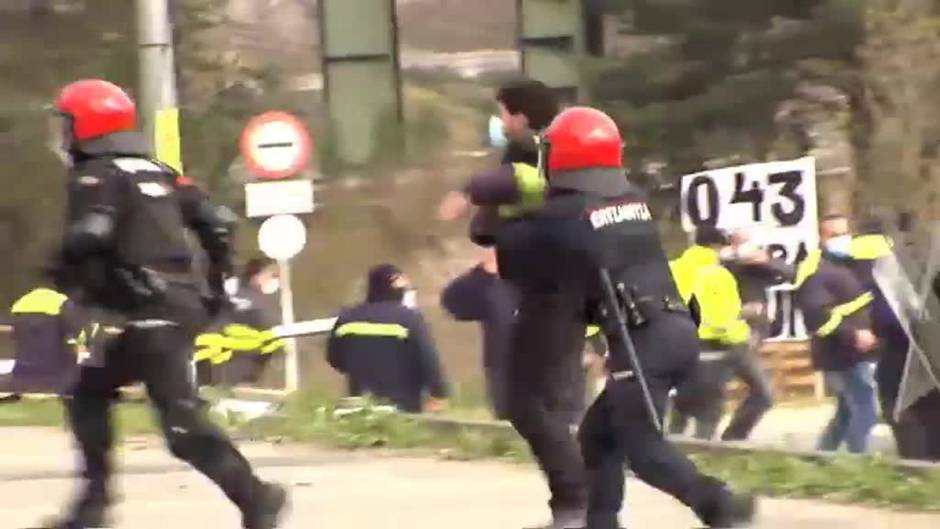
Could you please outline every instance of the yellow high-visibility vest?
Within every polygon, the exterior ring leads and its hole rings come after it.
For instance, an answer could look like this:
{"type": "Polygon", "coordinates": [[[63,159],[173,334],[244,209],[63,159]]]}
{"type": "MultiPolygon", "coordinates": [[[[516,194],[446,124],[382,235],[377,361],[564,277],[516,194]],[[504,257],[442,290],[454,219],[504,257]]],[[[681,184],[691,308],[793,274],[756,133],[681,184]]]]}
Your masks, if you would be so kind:
{"type": "Polygon", "coordinates": [[[670,262],[670,268],[683,301],[688,305],[693,297],[697,300],[701,319],[698,330],[700,340],[715,341],[730,345],[746,343],[750,335],[749,325],[740,317],[742,306],[737,281],[728,269],[721,264],[717,251],[700,245],[693,245],[679,257],[670,262]]]}
{"type": "Polygon", "coordinates": [[[512,163],[513,172],[520,194],[520,201],[516,204],[501,205],[498,209],[499,216],[503,218],[513,218],[540,209],[544,201],[547,184],[537,168],[523,163],[512,163]]]}

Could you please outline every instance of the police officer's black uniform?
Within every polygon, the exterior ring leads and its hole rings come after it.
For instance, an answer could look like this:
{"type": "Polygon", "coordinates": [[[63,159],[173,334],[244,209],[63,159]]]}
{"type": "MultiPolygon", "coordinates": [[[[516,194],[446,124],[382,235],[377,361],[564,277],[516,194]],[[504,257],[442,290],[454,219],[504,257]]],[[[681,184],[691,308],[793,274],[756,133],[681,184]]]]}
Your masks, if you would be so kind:
{"type": "MultiPolygon", "coordinates": [[[[670,389],[678,385],[694,367],[699,353],[696,326],[677,293],[658,234],[642,193],[628,185],[621,169],[598,169],[551,174],[549,192],[543,211],[502,231],[498,245],[501,273],[527,291],[538,317],[527,319],[531,325],[537,325],[546,338],[539,346],[547,355],[553,343],[583,340],[585,321],[597,320],[604,326],[610,348],[609,365],[612,374],[601,396],[588,411],[579,433],[590,491],[587,521],[589,529],[613,529],[618,527],[617,515],[623,501],[624,459],[639,478],[677,498],[695,511],[708,525],[722,528],[736,519],[736,499],[721,482],[699,473],[691,462],[655,429],[645,408],[642,392],[620,340],[608,318],[599,317],[603,305],[598,273],[600,267],[608,269],[615,282],[622,283],[643,317],[634,319],[631,333],[660,417],[670,389]]],[[[529,357],[534,373],[542,360],[534,349],[529,357]]],[[[567,346],[566,351],[581,351],[581,347],[567,346]]],[[[526,308],[519,312],[522,321],[526,308]]]]}
{"type": "Polygon", "coordinates": [[[127,324],[122,334],[108,344],[103,367],[84,369],[68,403],[68,416],[84,457],[85,488],[62,528],[100,527],[109,498],[108,481],[113,471],[109,456],[114,441],[109,411],[118,387],[137,381],[143,382],[156,409],[169,450],[214,481],[241,510],[246,529],[275,527],[273,517],[284,503],[283,490],[260,482],[228,438],[206,418],[192,381],[190,362],[194,336],[208,321],[205,291],[191,269],[192,255],[183,234],[188,228],[197,234],[211,261],[211,300],[222,299],[222,280],[229,267],[230,226],[196,187],[178,188],[176,172],[145,156],[142,141],[135,133],[119,132],[79,145],[73,153],[74,164],[68,177],[68,216],[57,279],[63,291],[76,296],[82,303],[114,311],[126,317],[127,324]]]}

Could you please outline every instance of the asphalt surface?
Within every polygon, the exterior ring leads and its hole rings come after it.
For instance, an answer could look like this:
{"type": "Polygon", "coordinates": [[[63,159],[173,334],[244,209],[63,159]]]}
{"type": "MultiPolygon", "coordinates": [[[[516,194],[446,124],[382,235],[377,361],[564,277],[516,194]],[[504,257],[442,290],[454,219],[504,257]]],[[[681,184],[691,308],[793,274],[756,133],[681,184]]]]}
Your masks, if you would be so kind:
{"type": "MultiPolygon", "coordinates": [[[[302,446],[251,444],[243,447],[263,477],[289,486],[293,504],[281,527],[295,529],[323,528],[494,529],[517,529],[543,522],[547,517],[547,492],[535,467],[488,462],[451,462],[428,457],[414,457],[372,452],[348,453],[302,446]]],[[[130,444],[119,457],[124,473],[117,479],[123,500],[116,511],[118,529],[240,528],[238,513],[208,481],[168,457],[152,440],[130,444]]],[[[66,435],[57,429],[8,429],[0,432],[0,519],[4,528],[34,528],[42,518],[60,511],[76,484],[65,476],[74,465],[66,435]]],[[[893,512],[810,501],[762,500],[758,529],[853,529],[934,529],[940,526],[940,515],[893,512]]],[[[667,496],[634,481],[628,483],[629,511],[624,521],[632,528],[692,528],[700,525],[690,511],[667,496]]]]}

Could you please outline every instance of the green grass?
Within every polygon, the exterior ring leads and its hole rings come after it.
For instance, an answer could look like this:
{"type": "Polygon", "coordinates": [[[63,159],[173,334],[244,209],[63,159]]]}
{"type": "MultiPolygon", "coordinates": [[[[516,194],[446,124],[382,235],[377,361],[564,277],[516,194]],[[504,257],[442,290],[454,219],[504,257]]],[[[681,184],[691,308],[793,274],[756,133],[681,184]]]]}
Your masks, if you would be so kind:
{"type": "MultiPolygon", "coordinates": [[[[19,402],[0,404],[0,427],[23,426],[52,427],[65,427],[65,414],[63,405],[59,399],[51,398],[25,399],[19,402]]],[[[116,405],[114,420],[119,438],[131,436],[156,433],[159,431],[149,407],[145,403],[133,402],[125,402],[116,405]]]]}
{"type": "Polygon", "coordinates": [[[755,453],[746,455],[728,455],[696,454],[691,457],[705,471],[728,482],[737,488],[768,496],[802,498],[819,498],[833,501],[891,507],[913,508],[925,510],[940,510],[940,471],[935,470],[918,474],[899,472],[887,459],[876,457],[865,458],[847,457],[815,461],[773,453],[755,453]]]}
{"type": "MultiPolygon", "coordinates": [[[[703,471],[726,481],[738,489],[774,497],[821,499],[828,501],[940,512],[940,471],[934,470],[916,474],[899,471],[886,459],[877,457],[867,458],[848,457],[811,461],[795,456],[769,452],[751,454],[697,453],[690,456],[703,471]]],[[[372,402],[359,411],[341,417],[335,413],[339,408],[327,398],[308,395],[289,400],[283,411],[282,419],[268,424],[254,433],[263,435],[276,435],[298,441],[313,441],[345,449],[389,448],[394,449],[420,449],[450,459],[466,460],[493,459],[516,462],[530,462],[531,458],[527,447],[519,437],[505,429],[482,429],[457,426],[434,426],[415,417],[382,411],[372,402]]]]}
{"type": "Polygon", "coordinates": [[[447,431],[433,427],[417,417],[385,410],[379,402],[365,400],[361,409],[351,410],[328,397],[308,393],[290,400],[284,405],[281,419],[257,421],[241,427],[241,431],[252,437],[282,437],[294,441],[323,443],[334,447],[353,450],[379,448],[414,450],[433,453],[451,459],[467,460],[488,458],[517,461],[526,459],[528,454],[521,440],[510,432],[482,433],[474,429],[456,428],[447,431]]]}

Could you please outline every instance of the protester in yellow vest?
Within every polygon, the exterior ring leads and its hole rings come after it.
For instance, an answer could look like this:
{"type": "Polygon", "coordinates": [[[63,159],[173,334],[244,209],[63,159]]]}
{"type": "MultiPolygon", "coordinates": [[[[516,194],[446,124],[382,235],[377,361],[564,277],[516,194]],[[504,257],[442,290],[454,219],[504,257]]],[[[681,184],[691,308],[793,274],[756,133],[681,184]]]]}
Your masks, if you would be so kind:
{"type": "Polygon", "coordinates": [[[15,393],[63,393],[68,390],[78,373],[78,354],[79,337],[83,334],[82,323],[76,306],[63,294],[47,288],[36,288],[17,300],[11,308],[13,320],[13,340],[15,352],[15,360],[10,389],[15,393]]]}
{"type": "Polygon", "coordinates": [[[695,437],[707,439],[713,437],[721,418],[724,402],[724,388],[734,373],[737,354],[747,354],[750,328],[741,316],[741,302],[736,279],[720,262],[719,252],[728,242],[726,237],[719,229],[701,226],[696,232],[694,244],[669,264],[680,294],[687,304],[696,306],[700,321],[698,331],[702,347],[699,366],[690,378],[678,386],[670,428],[671,433],[684,433],[690,416],[696,420],[695,437]]]}

